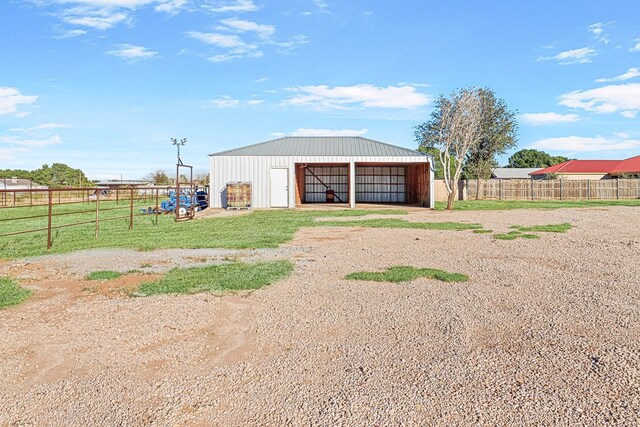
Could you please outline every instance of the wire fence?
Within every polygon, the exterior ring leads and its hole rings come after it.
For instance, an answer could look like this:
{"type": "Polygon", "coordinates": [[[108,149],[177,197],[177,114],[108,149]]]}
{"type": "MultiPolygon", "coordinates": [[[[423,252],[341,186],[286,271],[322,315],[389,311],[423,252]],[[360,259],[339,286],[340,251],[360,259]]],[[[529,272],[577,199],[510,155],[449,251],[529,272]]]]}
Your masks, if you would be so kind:
{"type": "Polygon", "coordinates": [[[114,188],[113,189],[97,188],[31,189],[0,190],[0,238],[19,235],[46,232],[46,246],[49,250],[53,245],[52,235],[55,230],[89,224],[94,224],[94,238],[99,236],[101,224],[110,221],[125,220],[130,230],[134,229],[136,216],[152,216],[154,225],[158,225],[158,216],[163,212],[160,208],[161,200],[168,196],[171,191],[177,191],[175,187],[114,188]]]}

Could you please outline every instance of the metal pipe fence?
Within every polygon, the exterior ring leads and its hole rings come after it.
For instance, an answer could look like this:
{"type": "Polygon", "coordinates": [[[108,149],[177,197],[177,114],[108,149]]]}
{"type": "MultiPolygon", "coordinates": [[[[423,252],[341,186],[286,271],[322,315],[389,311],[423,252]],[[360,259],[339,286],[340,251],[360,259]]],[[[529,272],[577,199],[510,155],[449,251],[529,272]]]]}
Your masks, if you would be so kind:
{"type": "Polygon", "coordinates": [[[0,238],[25,234],[46,232],[46,245],[49,250],[53,243],[53,230],[89,224],[94,224],[96,239],[99,235],[101,223],[125,219],[128,223],[129,230],[133,231],[136,217],[152,215],[154,225],[158,225],[158,217],[160,213],[160,201],[169,195],[169,191],[176,191],[176,187],[139,187],[114,189],[98,188],[31,189],[0,190],[0,238]]]}

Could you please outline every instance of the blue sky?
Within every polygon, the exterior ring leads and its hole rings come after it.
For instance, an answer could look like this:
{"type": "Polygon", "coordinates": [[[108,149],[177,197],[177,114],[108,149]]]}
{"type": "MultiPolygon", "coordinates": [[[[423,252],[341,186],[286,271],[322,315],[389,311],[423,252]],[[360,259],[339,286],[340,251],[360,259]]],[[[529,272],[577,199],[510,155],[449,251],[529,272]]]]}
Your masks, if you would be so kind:
{"type": "Polygon", "coordinates": [[[0,168],[36,168],[45,163],[61,162],[84,169],[90,178],[140,178],[157,169],[173,170],[175,151],[168,138],[189,138],[182,159],[204,173],[209,153],[289,135],[359,135],[415,149],[413,127],[429,118],[434,97],[464,86],[487,86],[519,113],[519,148],[538,148],[550,153],[585,159],[618,159],[640,154],[640,1],[465,1],[199,0],[3,0],[0,5],[0,49],[4,64],[0,69],[0,168]]]}

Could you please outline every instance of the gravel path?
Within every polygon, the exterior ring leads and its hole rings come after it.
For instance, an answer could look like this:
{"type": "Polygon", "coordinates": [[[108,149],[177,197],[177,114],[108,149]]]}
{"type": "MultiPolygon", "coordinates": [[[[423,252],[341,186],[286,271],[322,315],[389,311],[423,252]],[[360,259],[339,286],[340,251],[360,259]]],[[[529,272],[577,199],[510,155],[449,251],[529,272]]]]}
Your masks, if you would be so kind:
{"type": "MultiPolygon", "coordinates": [[[[346,426],[499,425],[640,425],[640,234],[638,209],[619,207],[598,209],[528,210],[493,212],[446,212],[412,211],[408,220],[479,222],[496,232],[506,232],[509,226],[571,222],[575,227],[566,234],[543,234],[539,240],[500,241],[468,231],[344,228],[311,228],[301,230],[289,245],[257,256],[291,258],[297,265],[292,277],[253,293],[218,296],[207,294],[137,298],[65,292],[36,296],[24,305],[0,312],[0,425],[197,426],[273,426],[342,425],[346,426]],[[470,282],[450,284],[424,278],[401,284],[347,281],[341,278],[352,271],[377,270],[400,264],[438,268],[470,275],[470,282]]],[[[66,258],[71,277],[85,270],[78,264],[110,259],[92,254],[66,258]]],[[[41,265],[44,260],[29,260],[29,265],[41,265]]],[[[174,256],[171,250],[158,258],[174,256]]]]}

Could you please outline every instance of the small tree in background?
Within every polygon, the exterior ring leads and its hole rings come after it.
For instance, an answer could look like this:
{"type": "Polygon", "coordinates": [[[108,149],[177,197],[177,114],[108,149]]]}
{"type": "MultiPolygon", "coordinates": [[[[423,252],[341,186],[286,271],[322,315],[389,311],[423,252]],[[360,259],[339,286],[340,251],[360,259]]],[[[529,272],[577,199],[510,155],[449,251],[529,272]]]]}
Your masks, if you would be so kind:
{"type": "Polygon", "coordinates": [[[508,160],[508,167],[513,168],[544,168],[568,161],[569,159],[563,156],[553,156],[543,151],[532,149],[523,149],[513,154],[508,160]]]}
{"type": "Polygon", "coordinates": [[[481,137],[482,102],[479,89],[474,88],[465,88],[451,93],[450,98],[440,95],[435,104],[430,120],[416,127],[415,134],[416,139],[421,148],[438,148],[439,158],[442,165],[445,184],[448,193],[447,202],[447,210],[452,210],[463,165],[469,151],[478,145],[481,137]]]}
{"type": "Polygon", "coordinates": [[[156,170],[145,177],[145,179],[152,181],[156,185],[172,185],[174,180],[169,177],[164,170],[156,170]]]}
{"type": "Polygon", "coordinates": [[[195,176],[194,181],[199,185],[208,186],[210,181],[209,177],[210,177],[209,173],[200,173],[195,176]]]}

